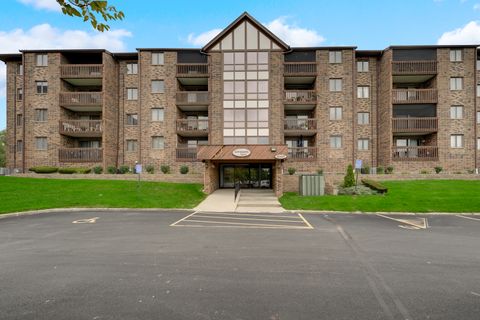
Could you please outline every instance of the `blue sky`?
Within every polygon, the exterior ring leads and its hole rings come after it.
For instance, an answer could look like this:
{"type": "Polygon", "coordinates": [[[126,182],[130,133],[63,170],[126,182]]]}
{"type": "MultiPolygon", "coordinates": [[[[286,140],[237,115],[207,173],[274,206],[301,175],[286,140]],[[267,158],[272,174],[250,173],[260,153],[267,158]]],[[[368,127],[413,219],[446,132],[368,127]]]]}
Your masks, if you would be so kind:
{"type": "MultiPolygon", "coordinates": [[[[107,34],[99,34],[91,29],[90,24],[82,23],[80,19],[63,16],[57,9],[55,0],[2,0],[3,5],[0,14],[0,52],[14,52],[19,49],[71,47],[69,48],[105,47],[113,51],[129,51],[142,47],[198,47],[220,29],[225,27],[244,11],[248,12],[292,46],[311,45],[355,45],[362,49],[382,49],[392,44],[480,43],[480,0],[341,1],[270,0],[204,1],[147,1],[137,0],[123,1],[117,0],[108,2],[125,12],[126,17],[123,21],[111,23],[112,31],[107,34]]],[[[0,129],[5,128],[5,77],[3,64],[0,62],[0,129]]]]}

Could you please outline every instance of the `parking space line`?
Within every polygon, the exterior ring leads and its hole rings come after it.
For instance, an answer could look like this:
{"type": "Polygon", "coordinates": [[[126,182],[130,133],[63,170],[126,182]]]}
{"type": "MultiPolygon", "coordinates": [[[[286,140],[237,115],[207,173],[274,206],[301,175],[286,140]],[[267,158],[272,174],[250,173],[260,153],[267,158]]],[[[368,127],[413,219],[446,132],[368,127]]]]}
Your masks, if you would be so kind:
{"type": "Polygon", "coordinates": [[[236,225],[199,225],[201,224],[195,225],[196,224],[186,225],[178,224],[174,226],[177,227],[186,227],[191,228],[189,227],[198,228],[230,228],[251,229],[277,229],[298,230],[310,230],[310,228],[304,227],[294,227],[284,226],[286,227],[280,226],[275,226],[263,225],[263,224],[258,226],[240,225],[234,224],[236,225]]]}
{"type": "Polygon", "coordinates": [[[456,217],[467,219],[472,220],[479,221],[480,223],[480,219],[466,216],[460,215],[456,215],[456,217]]]}
{"type": "Polygon", "coordinates": [[[310,229],[310,227],[292,226],[284,225],[264,224],[247,223],[239,222],[223,222],[213,221],[199,220],[189,219],[188,222],[197,222],[204,223],[217,224],[238,225],[259,226],[264,226],[285,228],[290,229],[310,229]]]}
{"type": "Polygon", "coordinates": [[[196,211],[192,213],[177,221],[171,224],[170,226],[174,226],[178,223],[181,222],[186,219],[190,217],[191,216],[192,216],[196,213],[198,212],[196,211]]]}
{"type": "Polygon", "coordinates": [[[263,217],[282,218],[293,219],[297,219],[297,216],[285,215],[280,215],[264,214],[244,213],[231,213],[211,212],[204,212],[200,211],[195,213],[199,214],[218,215],[240,216],[248,216],[263,217]]]}
{"type": "Polygon", "coordinates": [[[304,218],[302,214],[298,213],[297,213],[298,215],[305,223],[310,229],[314,229],[314,227],[304,218]]]}
{"type": "Polygon", "coordinates": [[[395,221],[408,225],[412,226],[417,229],[426,229],[429,227],[427,218],[417,218],[423,222],[424,223],[416,223],[409,221],[411,220],[395,218],[380,214],[377,214],[377,216],[378,216],[395,221]]]}
{"type": "MultiPolygon", "coordinates": [[[[236,217],[222,217],[218,216],[216,217],[200,214],[198,214],[193,217],[209,218],[216,219],[223,219],[240,220],[244,220],[263,221],[277,222],[294,223],[304,223],[304,221],[300,220],[290,220],[272,219],[256,218],[236,217]]],[[[188,220],[191,221],[193,220],[188,220]]]]}

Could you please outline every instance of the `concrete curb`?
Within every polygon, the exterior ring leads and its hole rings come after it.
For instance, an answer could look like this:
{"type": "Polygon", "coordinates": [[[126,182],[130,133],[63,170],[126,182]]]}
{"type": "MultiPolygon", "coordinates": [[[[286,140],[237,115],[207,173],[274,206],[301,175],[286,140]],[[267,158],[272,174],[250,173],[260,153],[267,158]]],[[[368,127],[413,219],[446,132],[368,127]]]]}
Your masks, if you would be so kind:
{"type": "Polygon", "coordinates": [[[477,216],[475,215],[480,215],[480,212],[422,212],[372,212],[350,211],[333,211],[311,210],[284,210],[290,213],[313,214],[344,214],[367,215],[375,215],[379,214],[396,215],[472,215],[477,216]]]}

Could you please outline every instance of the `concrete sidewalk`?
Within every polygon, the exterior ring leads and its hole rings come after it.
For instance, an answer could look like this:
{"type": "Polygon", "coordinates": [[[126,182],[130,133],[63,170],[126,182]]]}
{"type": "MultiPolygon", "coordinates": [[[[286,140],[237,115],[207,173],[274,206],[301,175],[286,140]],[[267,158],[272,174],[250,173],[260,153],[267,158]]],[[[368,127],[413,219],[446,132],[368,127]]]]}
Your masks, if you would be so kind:
{"type": "Polygon", "coordinates": [[[234,196],[234,189],[218,189],[211,194],[207,196],[207,198],[198,205],[198,206],[193,209],[197,211],[216,212],[234,212],[236,207],[234,196]]]}

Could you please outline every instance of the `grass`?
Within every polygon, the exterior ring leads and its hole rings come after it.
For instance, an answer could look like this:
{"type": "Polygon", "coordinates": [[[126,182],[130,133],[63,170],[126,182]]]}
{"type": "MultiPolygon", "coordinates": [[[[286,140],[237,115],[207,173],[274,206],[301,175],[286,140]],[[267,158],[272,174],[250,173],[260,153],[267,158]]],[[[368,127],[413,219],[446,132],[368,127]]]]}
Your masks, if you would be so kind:
{"type": "Polygon", "coordinates": [[[32,178],[0,177],[0,213],[4,213],[31,210],[55,208],[82,207],[137,208],[192,208],[205,198],[201,184],[183,184],[160,182],[141,182],[139,188],[136,181],[98,180],[42,179],[32,178]]]}
{"type": "Polygon", "coordinates": [[[390,189],[386,195],[346,196],[334,196],[330,195],[322,196],[307,196],[303,197],[293,193],[286,193],[280,199],[281,204],[287,209],[319,210],[377,212],[417,212],[421,213],[434,212],[480,212],[480,180],[416,180],[414,181],[389,181],[381,182],[390,189]]]}

